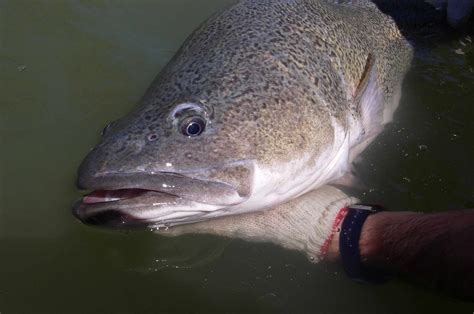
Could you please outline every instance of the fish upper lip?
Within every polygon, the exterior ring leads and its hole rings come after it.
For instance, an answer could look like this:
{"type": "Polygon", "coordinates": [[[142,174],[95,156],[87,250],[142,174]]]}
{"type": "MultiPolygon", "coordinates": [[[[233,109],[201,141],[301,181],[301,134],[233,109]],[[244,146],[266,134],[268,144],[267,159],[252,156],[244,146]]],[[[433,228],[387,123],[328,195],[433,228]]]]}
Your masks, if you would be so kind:
{"type": "Polygon", "coordinates": [[[237,189],[231,185],[223,182],[198,178],[191,175],[169,172],[133,172],[131,173],[107,173],[95,175],[79,175],[76,185],[80,190],[108,190],[131,189],[140,189],[159,192],[178,196],[187,199],[207,204],[222,205],[232,205],[240,203],[245,200],[247,196],[239,194],[237,189]]]}

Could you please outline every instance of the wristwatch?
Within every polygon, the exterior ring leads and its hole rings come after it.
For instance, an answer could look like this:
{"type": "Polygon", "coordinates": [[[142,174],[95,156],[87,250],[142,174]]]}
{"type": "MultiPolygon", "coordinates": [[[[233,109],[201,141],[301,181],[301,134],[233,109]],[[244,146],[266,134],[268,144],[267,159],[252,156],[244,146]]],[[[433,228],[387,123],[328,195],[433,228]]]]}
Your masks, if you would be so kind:
{"type": "Polygon", "coordinates": [[[347,275],[352,279],[358,282],[365,283],[371,283],[380,284],[389,280],[392,276],[386,272],[375,268],[364,266],[361,260],[359,246],[359,241],[363,225],[368,216],[383,210],[382,206],[374,205],[362,205],[359,204],[355,205],[347,206],[347,213],[342,223],[341,228],[339,242],[339,250],[343,266],[347,275]]]}

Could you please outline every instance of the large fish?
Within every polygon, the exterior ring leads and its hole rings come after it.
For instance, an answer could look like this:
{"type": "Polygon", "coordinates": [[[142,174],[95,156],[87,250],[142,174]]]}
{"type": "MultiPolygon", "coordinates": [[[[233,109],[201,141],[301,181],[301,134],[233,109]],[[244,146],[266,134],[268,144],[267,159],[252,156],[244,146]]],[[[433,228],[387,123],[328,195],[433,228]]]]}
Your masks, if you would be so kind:
{"type": "Polygon", "coordinates": [[[244,0],[211,17],[194,32],[154,81],[135,110],[104,129],[102,142],[89,153],[79,169],[78,186],[82,189],[94,191],[74,204],[74,214],[85,223],[113,227],[157,227],[189,223],[226,215],[263,210],[288,201],[341,177],[348,171],[350,163],[390,120],[399,100],[402,79],[411,61],[412,51],[393,20],[368,1],[266,0],[244,0]]]}

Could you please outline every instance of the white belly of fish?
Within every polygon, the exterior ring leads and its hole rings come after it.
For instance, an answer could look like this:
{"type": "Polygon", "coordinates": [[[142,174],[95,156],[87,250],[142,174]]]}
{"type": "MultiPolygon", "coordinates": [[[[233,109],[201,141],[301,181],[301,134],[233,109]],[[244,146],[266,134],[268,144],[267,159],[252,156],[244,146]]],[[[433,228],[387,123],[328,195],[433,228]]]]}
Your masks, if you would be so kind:
{"type": "MultiPolygon", "coordinates": [[[[293,160],[291,162],[283,164],[276,164],[270,167],[263,167],[257,164],[254,169],[253,192],[248,200],[238,205],[220,209],[214,212],[209,212],[205,218],[210,218],[234,214],[263,210],[288,201],[337,179],[344,175],[349,169],[350,164],[349,161],[350,149],[353,144],[351,141],[350,131],[358,132],[357,127],[347,131],[333,120],[332,123],[334,131],[334,142],[322,152],[315,162],[310,159],[315,157],[309,154],[293,160]],[[313,165],[311,168],[307,165],[313,165]]],[[[361,134],[354,134],[359,139],[361,134]]]]}

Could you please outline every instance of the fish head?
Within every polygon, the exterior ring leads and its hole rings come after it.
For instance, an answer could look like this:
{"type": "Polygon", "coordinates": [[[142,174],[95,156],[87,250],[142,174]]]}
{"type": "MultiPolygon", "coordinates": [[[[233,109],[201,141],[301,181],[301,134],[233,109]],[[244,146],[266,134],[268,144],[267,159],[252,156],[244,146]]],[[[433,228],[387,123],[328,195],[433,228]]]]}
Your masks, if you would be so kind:
{"type": "Polygon", "coordinates": [[[256,148],[247,141],[243,141],[234,128],[238,129],[240,124],[227,117],[220,117],[212,105],[203,100],[189,100],[177,101],[146,106],[109,125],[104,129],[102,142],[89,153],[79,168],[77,184],[79,188],[94,191],[76,204],[74,212],[83,221],[94,224],[120,225],[152,225],[158,222],[191,219],[189,216],[201,216],[210,210],[220,210],[243,202],[249,198],[252,188],[255,157],[253,152],[256,148]],[[226,122],[224,127],[221,122],[223,118],[226,122]]]}
{"type": "Polygon", "coordinates": [[[329,176],[313,171],[319,169],[334,169],[327,151],[333,148],[335,134],[332,119],[342,119],[328,102],[346,101],[341,91],[328,90],[339,79],[330,58],[314,53],[314,43],[302,39],[298,33],[291,33],[264,7],[245,2],[208,21],[190,36],[175,56],[161,72],[149,88],[137,109],[106,127],[102,140],[86,157],[79,169],[77,185],[80,189],[94,191],[74,204],[74,213],[82,222],[117,227],[148,227],[188,223],[225,215],[264,209],[286,201],[304,192],[316,179],[315,175],[329,176]],[[240,11],[256,10],[258,14],[248,15],[246,20],[240,19],[240,11]]]}
{"type": "MultiPolygon", "coordinates": [[[[294,170],[285,178],[280,165],[290,163],[303,152],[316,151],[324,144],[314,140],[315,135],[330,134],[323,139],[332,140],[332,133],[327,119],[320,119],[304,105],[297,111],[294,107],[308,101],[305,86],[286,86],[280,84],[273,76],[279,73],[257,75],[249,69],[249,76],[242,75],[227,82],[221,75],[209,76],[205,83],[187,92],[170,88],[178,83],[193,88],[193,77],[187,78],[177,73],[188,72],[187,68],[172,70],[173,74],[155,82],[145,96],[140,107],[124,117],[110,124],[104,129],[102,141],[87,156],[79,168],[77,184],[80,189],[94,191],[74,204],[74,214],[85,223],[119,228],[160,226],[194,222],[235,212],[235,208],[250,200],[254,201],[258,193],[261,206],[265,206],[265,190],[289,181],[298,173],[294,170]],[[262,168],[271,168],[271,182],[262,177],[262,168]],[[262,187],[262,181],[266,182],[267,187],[262,187]]],[[[239,65],[227,66],[226,77],[232,76],[234,71],[239,71],[239,65]]]]}

